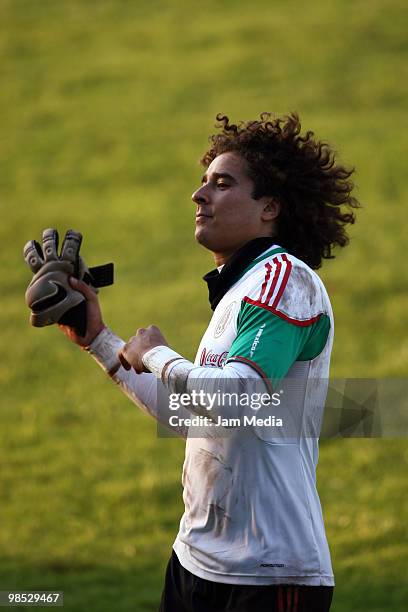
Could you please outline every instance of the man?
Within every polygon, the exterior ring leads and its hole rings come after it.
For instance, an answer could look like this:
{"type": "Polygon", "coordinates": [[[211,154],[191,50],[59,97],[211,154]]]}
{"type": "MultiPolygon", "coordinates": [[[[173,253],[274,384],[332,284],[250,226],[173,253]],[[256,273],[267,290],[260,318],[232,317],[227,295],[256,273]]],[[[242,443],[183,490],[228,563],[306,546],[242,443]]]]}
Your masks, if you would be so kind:
{"type": "Polygon", "coordinates": [[[251,424],[243,436],[242,427],[228,426],[211,430],[217,419],[243,415],[239,400],[226,407],[222,401],[213,403],[209,426],[197,430],[186,424],[188,417],[209,415],[208,405],[202,400],[181,407],[174,428],[187,439],[183,478],[185,510],[167,570],[161,605],[162,612],[241,611],[329,611],[334,581],[315,479],[318,451],[317,441],[326,392],[333,335],[333,318],[329,299],[323,285],[313,269],[320,267],[322,259],[331,257],[332,247],[347,245],[346,224],[355,222],[353,212],[341,210],[341,204],[351,208],[359,206],[352,194],[351,172],[336,163],[329,146],[315,140],[312,131],[300,137],[300,123],[296,114],[278,119],[264,112],[259,120],[235,125],[226,117],[219,116],[221,131],[211,138],[211,146],[201,161],[206,169],[201,185],[191,197],[196,206],[196,240],[213,253],[217,268],[206,275],[213,317],[200,345],[194,365],[170,348],[158,327],[141,328],[126,344],[104,326],[97,297],[85,284],[72,278],[72,286],[87,297],[88,327],[85,338],[68,326],[60,327],[72,340],[90,352],[127,395],[152,416],[169,426],[168,414],[160,410],[156,383],[159,379],[171,394],[261,387],[265,391],[290,391],[284,407],[289,418],[293,407],[302,427],[282,436],[274,428],[251,424]]]}

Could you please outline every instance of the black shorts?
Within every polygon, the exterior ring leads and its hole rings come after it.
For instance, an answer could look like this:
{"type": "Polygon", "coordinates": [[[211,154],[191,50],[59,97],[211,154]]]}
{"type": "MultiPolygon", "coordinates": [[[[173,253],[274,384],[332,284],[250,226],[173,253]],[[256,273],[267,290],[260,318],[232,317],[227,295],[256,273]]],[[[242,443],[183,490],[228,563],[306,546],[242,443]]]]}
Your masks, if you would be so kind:
{"type": "Polygon", "coordinates": [[[173,550],[167,567],[165,581],[159,612],[329,612],[333,594],[333,587],[297,585],[236,585],[213,582],[197,577],[181,566],[176,554],[173,550]]]}

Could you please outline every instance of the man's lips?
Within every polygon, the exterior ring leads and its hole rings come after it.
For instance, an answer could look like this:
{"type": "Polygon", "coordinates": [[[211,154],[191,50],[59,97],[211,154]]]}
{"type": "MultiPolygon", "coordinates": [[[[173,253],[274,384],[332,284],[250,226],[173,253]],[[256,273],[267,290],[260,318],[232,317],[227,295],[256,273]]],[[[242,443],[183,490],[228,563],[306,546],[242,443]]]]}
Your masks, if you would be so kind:
{"type": "Polygon", "coordinates": [[[205,223],[212,217],[209,215],[200,214],[196,215],[195,221],[196,225],[206,224],[205,223]]]}

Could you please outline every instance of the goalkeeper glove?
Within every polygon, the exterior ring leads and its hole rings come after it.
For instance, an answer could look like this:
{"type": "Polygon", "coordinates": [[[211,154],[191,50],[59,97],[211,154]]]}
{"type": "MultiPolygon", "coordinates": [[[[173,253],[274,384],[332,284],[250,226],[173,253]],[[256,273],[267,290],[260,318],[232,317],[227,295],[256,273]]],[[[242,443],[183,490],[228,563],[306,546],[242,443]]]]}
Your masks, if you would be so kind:
{"type": "Polygon", "coordinates": [[[40,327],[57,323],[73,327],[79,335],[85,336],[87,327],[86,310],[86,300],[83,294],[73,289],[69,282],[69,277],[72,276],[87,283],[97,293],[99,287],[107,286],[113,284],[113,264],[111,263],[89,269],[79,255],[82,238],[81,234],[72,230],[67,230],[62,246],[60,255],[58,255],[58,232],[54,229],[47,229],[43,231],[42,242],[42,249],[38,242],[34,240],[28,241],[24,248],[24,258],[34,274],[33,278],[27,288],[25,296],[26,302],[31,311],[30,321],[33,326],[40,327]]]}

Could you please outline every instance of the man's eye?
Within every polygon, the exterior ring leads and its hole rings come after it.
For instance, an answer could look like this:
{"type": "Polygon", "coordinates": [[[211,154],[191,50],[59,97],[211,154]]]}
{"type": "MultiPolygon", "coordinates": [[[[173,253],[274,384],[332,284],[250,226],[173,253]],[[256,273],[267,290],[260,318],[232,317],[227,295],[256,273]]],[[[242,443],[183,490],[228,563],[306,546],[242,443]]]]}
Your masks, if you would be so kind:
{"type": "Polygon", "coordinates": [[[217,182],[217,187],[223,189],[227,188],[230,186],[226,183],[222,182],[217,182]]]}

